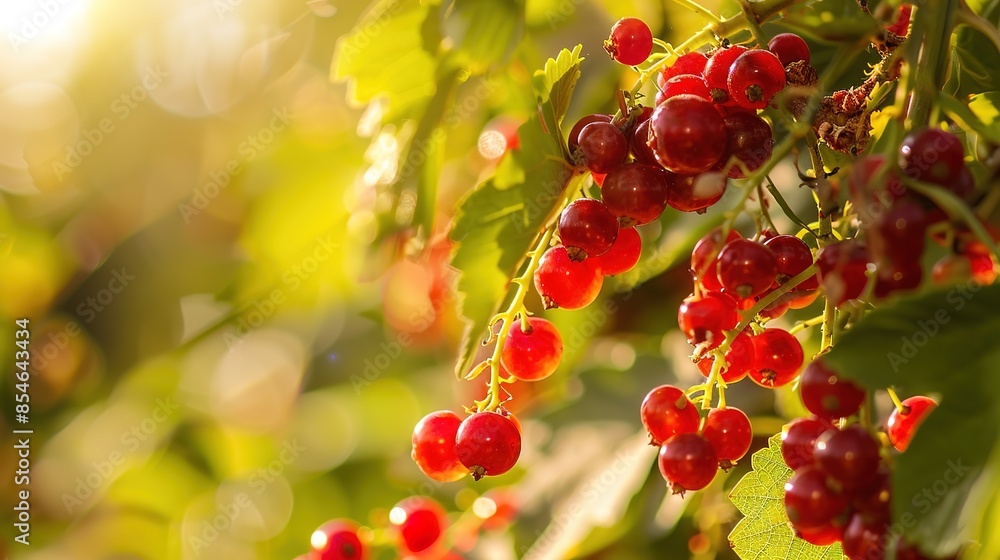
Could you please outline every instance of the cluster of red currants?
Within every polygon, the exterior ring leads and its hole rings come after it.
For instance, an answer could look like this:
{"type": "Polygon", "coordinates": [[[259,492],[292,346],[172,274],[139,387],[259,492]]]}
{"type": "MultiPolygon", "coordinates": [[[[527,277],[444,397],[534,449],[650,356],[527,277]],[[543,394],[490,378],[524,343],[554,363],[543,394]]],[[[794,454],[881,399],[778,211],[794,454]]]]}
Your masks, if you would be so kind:
{"type": "MultiPolygon", "coordinates": [[[[891,512],[890,508],[891,472],[883,457],[881,444],[867,429],[856,423],[847,424],[845,419],[857,414],[866,396],[865,391],[830,369],[821,358],[809,364],[801,376],[800,387],[803,402],[813,416],[795,420],[785,427],[782,434],[781,454],[785,462],[795,473],[785,485],[785,506],[791,525],[799,537],[813,544],[826,546],[840,541],[844,554],[851,560],[882,560],[890,540],[891,512]]],[[[905,451],[918,426],[937,405],[928,397],[918,396],[904,400],[888,419],[886,433],[890,442],[898,451],[905,451]]],[[[897,545],[897,558],[917,559],[926,558],[916,549],[901,541],[897,545]]]]}

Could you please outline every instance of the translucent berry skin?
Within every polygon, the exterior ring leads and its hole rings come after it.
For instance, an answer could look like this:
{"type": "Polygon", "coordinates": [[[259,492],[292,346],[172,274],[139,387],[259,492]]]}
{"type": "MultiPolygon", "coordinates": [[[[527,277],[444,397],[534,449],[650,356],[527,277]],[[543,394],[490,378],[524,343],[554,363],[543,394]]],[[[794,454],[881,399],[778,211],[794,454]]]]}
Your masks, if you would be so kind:
{"type": "Polygon", "coordinates": [[[826,295],[837,307],[848,301],[857,298],[862,294],[867,281],[867,268],[870,261],[869,253],[865,247],[852,240],[845,240],[828,245],[820,250],[817,254],[816,261],[819,271],[819,281],[826,295]]]}
{"type": "Polygon", "coordinates": [[[726,408],[714,409],[709,412],[702,433],[703,437],[711,444],[719,461],[724,463],[737,461],[743,458],[749,450],[753,439],[751,422],[744,412],[736,408],[728,407],[726,408]]]}
{"type": "Polygon", "coordinates": [[[644,399],[640,408],[641,421],[649,434],[651,444],[658,446],[671,437],[680,433],[693,433],[698,430],[700,423],[700,417],[697,407],[691,402],[680,388],[670,385],[662,385],[651,390],[644,399]]]}
{"type": "Polygon", "coordinates": [[[917,430],[926,418],[937,406],[936,402],[926,396],[915,396],[902,401],[903,411],[894,408],[887,421],[887,434],[894,447],[901,452],[905,452],[917,430]]]}
{"type": "Polygon", "coordinates": [[[575,123],[568,136],[568,145],[570,154],[575,154],[579,153],[579,137],[584,127],[594,122],[610,123],[612,119],[611,115],[603,114],[592,114],[583,117],[575,123]]]}
{"type": "Polygon", "coordinates": [[[614,243],[618,233],[618,220],[608,210],[604,203],[595,199],[579,198],[570,203],[562,212],[558,224],[558,232],[561,240],[571,258],[578,261],[590,257],[596,257],[608,251],[614,243]]]}
{"type": "Polygon", "coordinates": [[[442,507],[434,500],[427,498],[414,496],[403,501],[396,505],[390,515],[392,525],[398,536],[398,545],[401,550],[413,554],[425,552],[435,546],[439,541],[447,525],[446,514],[442,507]]]}
{"type": "Polygon", "coordinates": [[[843,514],[848,507],[848,499],[829,484],[826,474],[814,467],[807,466],[799,470],[786,482],[784,502],[789,519],[794,528],[800,530],[816,529],[831,525],[835,518],[843,514]]]}
{"type": "Polygon", "coordinates": [[[732,46],[716,51],[708,61],[703,73],[706,82],[709,87],[714,102],[723,104],[731,101],[730,96],[728,82],[731,67],[737,58],[749,50],[745,47],[738,45],[732,46]]]}
{"type": "Polygon", "coordinates": [[[508,417],[495,412],[479,412],[471,415],[462,422],[456,436],[456,445],[458,456],[476,481],[485,476],[496,476],[506,473],[515,465],[521,451],[521,435],[517,425],[508,417]]]}
{"type": "Polygon", "coordinates": [[[584,126],[578,137],[579,149],[584,163],[592,173],[608,173],[623,162],[628,153],[628,140],[615,124],[600,122],[594,122],[584,126]]]}
{"type": "Polygon", "coordinates": [[[445,410],[429,413],[416,424],[411,438],[412,444],[411,456],[423,473],[434,480],[444,482],[456,481],[466,475],[468,470],[459,459],[455,445],[455,439],[461,420],[455,413],[445,410]]]}
{"type": "Polygon", "coordinates": [[[600,292],[604,280],[598,264],[593,258],[577,261],[571,259],[565,246],[556,246],[548,249],[541,257],[534,276],[534,284],[537,291],[542,297],[546,309],[557,307],[567,309],[578,309],[586,306],[593,302],[600,292]]]}
{"type": "Polygon", "coordinates": [[[844,531],[842,542],[843,553],[850,560],[883,560],[885,556],[885,547],[887,539],[886,525],[882,523],[873,523],[865,519],[863,515],[855,513],[851,518],[844,531]]]}
{"type": "Polygon", "coordinates": [[[708,87],[703,77],[699,75],[684,74],[672,77],[664,84],[661,90],[663,94],[664,99],[668,99],[680,95],[688,94],[696,96],[710,102],[712,101],[711,95],[708,87]]]}
{"type": "MultiPolygon", "coordinates": [[[[793,277],[801,273],[814,263],[810,249],[801,239],[791,235],[778,235],[765,241],[764,246],[771,250],[776,257],[777,267],[777,273],[776,280],[780,286],[793,277]]],[[[796,289],[815,289],[818,285],[818,281],[813,277],[800,284],[796,289]]]]}
{"type": "Polygon", "coordinates": [[[680,212],[702,212],[713,205],[721,199],[725,192],[727,185],[726,175],[722,171],[713,169],[694,175],[679,175],[671,173],[668,175],[666,204],[680,212]]]}
{"type": "Polygon", "coordinates": [[[865,391],[849,380],[840,377],[821,360],[814,360],[805,369],[800,378],[800,393],[805,407],[812,413],[819,417],[832,420],[850,416],[858,412],[866,396],[865,391]]]}
{"type": "Polygon", "coordinates": [[[725,152],[728,140],[723,120],[711,103],[692,95],[680,95],[668,99],[655,109],[650,121],[650,136],[648,143],[660,164],[668,170],[678,174],[693,175],[710,169],[717,163],[725,152]]]}
{"type": "Polygon", "coordinates": [[[814,456],[815,444],[819,437],[827,432],[835,429],[834,425],[827,421],[817,418],[797,418],[783,428],[782,435],[781,454],[786,464],[795,471],[804,467],[813,465],[815,461],[814,456]]]}
{"type": "Polygon", "coordinates": [[[778,58],[771,51],[755,49],[744,53],[736,59],[730,69],[728,80],[729,95],[740,107],[757,110],[766,108],[774,96],[784,88],[786,84],[784,67],[778,58]]]}
{"type": "Polygon", "coordinates": [[[612,276],[629,271],[637,264],[641,256],[642,244],[640,234],[633,228],[619,229],[619,234],[610,250],[597,258],[602,274],[606,276],[612,276]]]}
{"type": "Polygon", "coordinates": [[[650,55],[653,44],[653,40],[651,31],[645,22],[637,18],[627,17],[621,19],[612,26],[610,37],[604,43],[604,48],[614,60],[624,65],[635,66],[645,61],[650,55]]]}
{"type": "Polygon", "coordinates": [[[796,536],[811,544],[818,546],[828,546],[841,541],[843,534],[844,526],[834,523],[814,529],[796,531],[796,536]]]}
{"type": "Polygon", "coordinates": [[[314,531],[310,539],[312,550],[311,560],[364,560],[368,558],[368,550],[358,537],[358,526],[352,521],[340,519],[336,519],[326,522],[314,531]]]}
{"type": "Polygon", "coordinates": [[[724,289],[732,292],[741,299],[748,299],[762,294],[770,288],[775,281],[777,272],[777,261],[773,252],[762,244],[746,239],[738,239],[727,244],[720,253],[717,271],[720,282],[724,289]]]}
{"type": "Polygon", "coordinates": [[[630,137],[629,144],[630,151],[636,163],[660,167],[654,153],[647,143],[649,135],[649,128],[650,124],[648,119],[639,122],[630,137]]]}
{"type": "Polygon", "coordinates": [[[678,325],[692,345],[707,343],[709,348],[714,348],[720,345],[725,337],[725,331],[735,328],[739,322],[739,315],[732,299],[724,294],[708,293],[699,298],[690,297],[684,300],[678,310],[678,325]]]}
{"type": "Polygon", "coordinates": [[[660,89],[664,88],[664,84],[672,78],[679,75],[702,75],[708,62],[708,57],[701,53],[697,52],[691,52],[681,56],[669,67],[665,68],[657,78],[660,89]]]}
{"type": "Polygon", "coordinates": [[[664,442],[660,449],[658,463],[662,475],[669,484],[673,493],[682,495],[687,491],[696,491],[707,487],[715,477],[718,467],[718,459],[712,446],[704,437],[694,433],[682,433],[674,436],[664,442]]]}
{"type": "Polygon", "coordinates": [[[619,166],[606,176],[601,193],[603,202],[612,216],[617,217],[622,228],[649,223],[659,218],[666,206],[667,184],[666,172],[657,166],[647,165],[639,163],[627,163],[619,166]]]}
{"type": "Polygon", "coordinates": [[[767,122],[753,113],[747,112],[738,112],[724,117],[724,122],[729,140],[727,151],[721,161],[722,165],[731,165],[727,175],[732,178],[741,178],[745,176],[744,169],[749,172],[755,171],[770,159],[773,151],[774,142],[772,130],[767,122]],[[735,157],[735,161],[730,160],[735,157]]]}
{"type": "Polygon", "coordinates": [[[504,344],[501,357],[504,368],[518,379],[525,381],[536,381],[547,378],[555,372],[560,362],[563,351],[563,344],[560,334],[554,325],[547,320],[537,317],[529,317],[528,322],[528,331],[523,330],[521,319],[513,322],[504,344]]]}
{"type": "Polygon", "coordinates": [[[846,494],[854,494],[863,492],[871,488],[877,482],[879,461],[879,446],[873,437],[861,426],[854,424],[841,430],[828,432],[821,436],[816,442],[814,454],[817,466],[829,476],[840,484],[846,494]]]}
{"type": "Polygon", "coordinates": [[[903,173],[911,178],[946,186],[957,177],[964,166],[964,151],[960,140],[954,135],[937,128],[926,128],[912,132],[905,137],[900,147],[898,164],[903,173]]]}
{"type": "Polygon", "coordinates": [[[787,67],[791,63],[799,61],[809,63],[811,54],[810,50],[806,42],[799,36],[793,33],[783,33],[774,36],[768,43],[768,50],[775,54],[783,66],[787,67]]]}
{"type": "MultiPolygon", "coordinates": [[[[754,347],[750,336],[742,332],[736,336],[725,354],[727,366],[722,369],[721,376],[724,382],[731,384],[739,381],[746,377],[754,359],[754,347]]],[[[714,356],[709,355],[698,362],[697,365],[701,373],[708,379],[715,360],[714,356]]]]}
{"type": "Polygon", "coordinates": [[[790,383],[796,376],[804,361],[804,356],[802,346],[795,337],[784,330],[776,328],[767,328],[757,336],[751,337],[755,350],[754,363],[749,373],[750,378],[759,385],[769,388],[779,387],[790,383]]]}
{"type": "Polygon", "coordinates": [[[739,232],[734,229],[729,230],[725,239],[722,238],[722,228],[715,228],[699,240],[692,251],[690,271],[695,282],[700,282],[707,291],[721,291],[722,287],[718,280],[717,269],[718,256],[724,246],[730,242],[741,238],[739,232]]]}

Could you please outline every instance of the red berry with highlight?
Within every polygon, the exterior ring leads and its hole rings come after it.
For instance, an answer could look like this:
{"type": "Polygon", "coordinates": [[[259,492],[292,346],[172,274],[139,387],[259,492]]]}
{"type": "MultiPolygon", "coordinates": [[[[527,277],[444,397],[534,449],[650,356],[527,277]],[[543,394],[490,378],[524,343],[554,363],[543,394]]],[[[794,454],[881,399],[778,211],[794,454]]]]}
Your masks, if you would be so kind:
{"type": "Polygon", "coordinates": [[[827,432],[817,440],[814,455],[818,467],[829,476],[840,484],[845,493],[852,494],[863,492],[872,488],[878,480],[879,446],[875,439],[860,425],[855,424],[838,431],[827,432]]]}
{"type": "Polygon", "coordinates": [[[711,410],[706,419],[702,433],[703,437],[709,441],[723,467],[727,468],[734,462],[743,458],[749,450],[753,439],[752,428],[750,421],[746,414],[737,408],[728,407],[711,410]]]}
{"type": "Polygon", "coordinates": [[[651,390],[644,399],[640,408],[640,418],[650,437],[651,444],[659,445],[674,435],[681,433],[693,433],[698,430],[700,423],[700,416],[697,408],[687,397],[683,390],[671,385],[662,385],[651,390]]]}
{"type": "Polygon", "coordinates": [[[612,123],[594,122],[584,126],[578,137],[579,151],[583,162],[591,172],[606,174],[622,163],[628,154],[628,140],[618,127],[612,123]]]}
{"type": "Polygon", "coordinates": [[[708,57],[701,53],[697,52],[692,52],[680,56],[672,65],[664,69],[657,78],[658,84],[662,90],[664,84],[672,78],[679,75],[702,75],[708,62],[708,57]]]}
{"type": "Polygon", "coordinates": [[[799,530],[817,529],[831,525],[835,519],[846,511],[848,504],[848,499],[829,484],[826,474],[814,467],[805,467],[798,471],[786,482],[784,502],[788,517],[793,527],[799,530]]]}
{"type": "MultiPolygon", "coordinates": [[[[804,271],[814,263],[810,248],[800,239],[791,235],[778,235],[765,241],[764,246],[771,250],[776,257],[777,267],[777,283],[781,285],[804,271]]],[[[818,285],[818,280],[813,276],[797,286],[796,289],[801,290],[815,289],[818,285]]]]}
{"type": "Polygon", "coordinates": [[[610,36],[604,43],[604,48],[612,57],[616,61],[627,66],[635,66],[645,61],[649,56],[652,50],[653,42],[652,34],[646,23],[637,18],[627,17],[619,20],[612,28],[610,36]]]}
{"type": "Polygon", "coordinates": [[[774,284],[777,272],[777,261],[773,252],[762,244],[748,239],[738,239],[727,244],[720,253],[717,272],[721,285],[728,291],[732,292],[741,299],[748,299],[762,294],[774,284]]]}
{"type": "Polygon", "coordinates": [[[786,465],[795,470],[814,464],[814,458],[815,444],[819,437],[835,428],[830,422],[817,418],[797,418],[783,428],[782,435],[781,453],[786,465]]]}
{"type": "Polygon", "coordinates": [[[755,349],[754,363],[750,370],[749,375],[756,383],[764,387],[771,388],[779,387],[790,383],[796,376],[804,361],[804,353],[801,345],[795,337],[786,331],[778,328],[767,328],[758,335],[751,338],[755,349]]]}
{"type": "Polygon", "coordinates": [[[936,402],[926,396],[915,396],[902,401],[902,410],[894,409],[887,421],[887,434],[894,447],[899,451],[905,452],[916,431],[926,418],[937,406],[936,402]]]}
{"type": "Polygon", "coordinates": [[[683,433],[674,436],[664,442],[660,449],[658,463],[662,475],[669,484],[673,493],[682,495],[687,491],[701,490],[709,485],[715,477],[718,466],[718,459],[712,446],[704,437],[694,433],[683,433]]]}
{"type": "Polygon", "coordinates": [[[585,259],[581,261],[574,261],[569,255],[565,246],[550,247],[542,256],[534,276],[534,284],[537,291],[541,296],[546,308],[578,309],[587,306],[597,298],[603,284],[603,276],[597,262],[593,259],[585,259]]]}
{"type": "Polygon", "coordinates": [[[808,45],[800,36],[793,33],[783,33],[774,36],[768,43],[768,49],[777,56],[782,65],[786,67],[794,62],[802,62],[809,63],[811,54],[808,45]]]}
{"type": "Polygon", "coordinates": [[[725,152],[728,140],[723,119],[710,102],[693,95],[680,95],[668,99],[655,109],[650,121],[650,135],[649,144],[661,165],[671,172],[682,174],[695,174],[708,170],[717,164],[725,152]]]}
{"type": "Polygon", "coordinates": [[[571,203],[562,211],[558,224],[558,232],[561,240],[571,258],[578,261],[590,257],[596,257],[608,251],[614,243],[618,233],[618,221],[601,201],[587,198],[578,198],[571,203]]]}
{"type": "Polygon", "coordinates": [[[604,204],[612,216],[617,217],[622,228],[649,223],[659,218],[666,206],[667,188],[667,173],[658,166],[635,163],[627,163],[617,167],[605,179],[601,193],[604,204]]]}
{"type": "Polygon", "coordinates": [[[560,362],[563,350],[563,344],[560,334],[554,325],[547,320],[537,317],[529,317],[527,323],[529,327],[525,331],[522,326],[523,318],[513,322],[504,344],[501,357],[503,367],[516,378],[525,381],[537,381],[548,377],[555,372],[560,362]]]}
{"type": "Polygon", "coordinates": [[[642,247],[641,237],[635,228],[625,228],[620,230],[615,242],[610,250],[597,258],[602,274],[606,276],[612,276],[629,271],[637,264],[641,255],[642,247]]]}
{"type": "Polygon", "coordinates": [[[463,464],[468,468],[474,479],[478,480],[484,476],[496,476],[506,473],[515,465],[521,450],[521,434],[516,424],[512,420],[513,416],[508,417],[495,412],[479,412],[471,415],[462,422],[456,436],[456,447],[458,455],[463,464]]]}
{"type": "Polygon", "coordinates": [[[430,413],[422,418],[415,426],[412,436],[412,447],[411,456],[423,473],[432,479],[443,482],[451,482],[462,478],[469,471],[459,459],[455,445],[455,439],[461,420],[454,412],[444,410],[430,413]]]}
{"type": "Polygon", "coordinates": [[[389,518],[391,524],[398,537],[399,546],[401,550],[411,554],[423,553],[438,544],[447,526],[446,514],[442,507],[435,501],[428,498],[414,496],[399,503],[390,511],[389,518]]]}
{"type": "Polygon", "coordinates": [[[832,420],[850,416],[858,412],[866,396],[865,391],[850,380],[842,378],[821,360],[814,360],[804,370],[800,379],[800,393],[805,407],[816,416],[832,420]]]}
{"type": "MultiPolygon", "coordinates": [[[[721,371],[721,376],[724,382],[731,384],[739,381],[746,377],[754,359],[754,349],[752,340],[744,331],[736,336],[725,354],[727,365],[721,371]]],[[[715,360],[714,355],[708,355],[696,364],[703,375],[708,379],[715,360]]]]}
{"type": "Polygon", "coordinates": [[[741,107],[757,110],[766,108],[774,96],[786,86],[786,80],[784,68],[779,59],[770,51],[756,49],[745,52],[734,61],[728,77],[728,87],[731,98],[741,107]]]}
{"type": "Polygon", "coordinates": [[[729,47],[717,50],[708,61],[704,70],[703,75],[710,90],[714,102],[723,104],[731,101],[728,82],[730,70],[737,58],[749,50],[745,47],[738,45],[734,45],[729,47]]]}
{"type": "Polygon", "coordinates": [[[741,178],[745,176],[745,172],[752,172],[758,169],[769,160],[772,154],[774,143],[773,135],[770,125],[756,114],[747,112],[737,112],[724,117],[724,122],[729,140],[727,151],[719,163],[724,166],[729,166],[728,176],[734,178],[741,178]]]}
{"type": "Polygon", "coordinates": [[[368,556],[367,549],[358,536],[358,527],[353,521],[339,519],[326,522],[313,532],[310,539],[312,554],[311,558],[318,560],[365,560],[368,556]]]}
{"type": "Polygon", "coordinates": [[[717,347],[725,338],[725,331],[735,328],[739,322],[739,314],[732,299],[725,294],[709,293],[699,298],[690,297],[684,300],[678,311],[678,323],[681,330],[692,345],[707,343],[709,348],[717,347]]]}

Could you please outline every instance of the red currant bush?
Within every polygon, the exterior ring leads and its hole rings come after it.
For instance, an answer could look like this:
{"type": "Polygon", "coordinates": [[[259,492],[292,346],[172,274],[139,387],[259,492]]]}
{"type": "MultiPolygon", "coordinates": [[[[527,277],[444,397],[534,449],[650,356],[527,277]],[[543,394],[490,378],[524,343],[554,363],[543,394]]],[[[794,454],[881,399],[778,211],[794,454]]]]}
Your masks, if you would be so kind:
{"type": "Polygon", "coordinates": [[[495,412],[479,412],[469,416],[462,422],[456,435],[456,448],[459,459],[469,470],[475,480],[479,480],[484,476],[496,476],[506,473],[515,465],[521,450],[521,437],[520,430],[511,418],[495,412]]]}
{"type": "Polygon", "coordinates": [[[527,321],[527,327],[523,326],[522,320],[515,321],[511,327],[502,351],[502,364],[510,374],[523,381],[536,381],[547,378],[555,372],[561,360],[563,349],[562,339],[556,327],[547,320],[531,316],[527,321]]]}
{"type": "Polygon", "coordinates": [[[365,560],[368,556],[367,549],[358,536],[358,526],[352,521],[340,519],[336,519],[323,524],[313,532],[310,542],[315,560],[365,560]]]}
{"type": "Polygon", "coordinates": [[[432,479],[443,482],[450,482],[462,478],[468,471],[458,457],[455,444],[455,439],[461,420],[455,413],[446,410],[429,413],[419,421],[413,430],[411,456],[423,473],[432,479]]]}

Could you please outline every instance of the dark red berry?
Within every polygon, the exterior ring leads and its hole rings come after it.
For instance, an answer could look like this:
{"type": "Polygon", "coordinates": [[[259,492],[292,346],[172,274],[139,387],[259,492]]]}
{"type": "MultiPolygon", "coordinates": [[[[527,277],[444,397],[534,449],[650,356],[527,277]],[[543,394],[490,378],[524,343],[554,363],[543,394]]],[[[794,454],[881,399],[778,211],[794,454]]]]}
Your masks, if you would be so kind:
{"type": "Polygon", "coordinates": [[[711,103],[692,95],[678,95],[665,101],[655,109],[650,121],[650,137],[648,142],[661,165],[670,171],[681,174],[695,174],[709,169],[716,165],[725,152],[728,140],[723,120],[711,103]]]}
{"type": "Polygon", "coordinates": [[[612,28],[610,36],[604,43],[604,48],[612,57],[616,61],[627,66],[635,66],[645,61],[650,55],[653,44],[652,34],[646,23],[637,18],[627,17],[619,20],[612,28]]]}
{"type": "Polygon", "coordinates": [[[936,402],[926,396],[915,396],[901,401],[902,409],[894,409],[887,421],[887,434],[894,447],[899,451],[906,451],[916,431],[926,418],[937,406],[936,402]]]}
{"type": "Polygon", "coordinates": [[[681,330],[693,346],[704,343],[710,348],[714,348],[720,345],[725,337],[725,331],[735,328],[739,322],[739,314],[731,298],[724,294],[708,293],[698,298],[690,297],[684,300],[678,310],[678,323],[681,330]]]}
{"type": "Polygon", "coordinates": [[[743,458],[749,450],[753,439],[752,427],[749,419],[744,412],[736,408],[729,407],[725,408],[712,409],[707,416],[702,432],[703,437],[712,445],[721,466],[727,468],[734,462],[743,458]]]}
{"type": "Polygon", "coordinates": [[[397,534],[400,549],[410,554],[416,554],[424,552],[438,544],[447,525],[445,510],[435,501],[426,497],[413,496],[399,503],[390,511],[389,518],[392,525],[397,534]]]}
{"type": "Polygon", "coordinates": [[[823,248],[818,252],[816,261],[819,271],[819,280],[827,297],[838,306],[849,300],[856,299],[863,293],[867,280],[867,273],[870,260],[867,248],[853,240],[846,240],[831,244],[823,248]]]}
{"type": "Polygon", "coordinates": [[[462,422],[456,436],[456,447],[459,458],[476,481],[485,476],[496,476],[506,473],[515,465],[521,450],[521,438],[520,431],[512,418],[495,412],[479,412],[471,415],[462,422]]]}
{"type": "Polygon", "coordinates": [[[675,76],[688,74],[693,75],[702,75],[708,61],[708,57],[701,53],[697,52],[692,52],[680,56],[672,65],[664,69],[657,78],[658,84],[661,90],[665,83],[675,76]]]}
{"type": "Polygon", "coordinates": [[[596,122],[585,125],[578,136],[580,154],[583,162],[592,173],[608,173],[624,161],[628,153],[628,140],[618,127],[611,123],[596,122]]]}
{"type": "Polygon", "coordinates": [[[766,108],[774,96],[784,88],[786,84],[784,67],[779,59],[770,51],[755,49],[746,52],[739,56],[731,66],[728,81],[729,94],[734,101],[742,107],[757,110],[766,108]]]}
{"type": "Polygon", "coordinates": [[[799,384],[801,397],[806,408],[815,415],[828,419],[837,419],[853,415],[859,410],[866,396],[865,391],[849,380],[840,377],[820,359],[810,363],[802,373],[799,384]]]}
{"type": "Polygon", "coordinates": [[[717,269],[718,256],[724,246],[730,242],[741,238],[739,232],[731,228],[723,240],[722,235],[722,228],[715,228],[699,240],[692,251],[690,271],[695,282],[700,282],[707,291],[721,291],[722,287],[718,280],[717,269]]]}
{"type": "Polygon", "coordinates": [[[789,520],[796,530],[805,530],[822,528],[833,524],[835,518],[844,514],[848,505],[848,499],[828,482],[827,475],[815,467],[807,466],[797,471],[786,483],[784,501],[789,520]]]}
{"type": "Polygon", "coordinates": [[[870,489],[877,480],[879,461],[879,445],[867,430],[859,425],[855,424],[838,431],[827,432],[817,440],[814,455],[818,467],[825,473],[840,484],[846,494],[860,493],[870,489]]]}
{"type": "Polygon", "coordinates": [[[782,435],[781,453],[786,465],[795,470],[814,464],[814,450],[817,439],[826,432],[835,429],[833,425],[827,421],[817,418],[797,418],[783,428],[782,435]]]}
{"type": "Polygon", "coordinates": [[[796,376],[804,361],[804,356],[802,346],[795,337],[784,330],[776,328],[767,328],[757,336],[751,337],[755,351],[754,363],[749,372],[750,378],[763,387],[772,388],[783,386],[791,382],[796,376]]]}
{"type": "Polygon", "coordinates": [[[647,119],[639,123],[635,128],[629,140],[629,149],[636,163],[659,167],[659,165],[654,153],[647,143],[649,136],[650,121],[647,119]]]}
{"type": "Polygon", "coordinates": [[[603,277],[598,263],[593,258],[575,262],[569,255],[565,246],[557,246],[549,249],[542,255],[534,276],[535,288],[542,298],[546,308],[578,309],[587,306],[597,298],[603,284],[603,277]]]}
{"type": "Polygon", "coordinates": [[[592,114],[583,117],[575,123],[568,136],[568,145],[570,154],[576,154],[579,150],[579,137],[584,127],[590,124],[599,122],[604,123],[610,123],[612,119],[611,115],[601,114],[592,114]]]}
{"type": "Polygon", "coordinates": [[[448,482],[458,480],[467,474],[468,470],[460,461],[455,446],[455,439],[461,420],[454,412],[444,410],[430,413],[422,418],[416,425],[413,432],[411,457],[425,475],[437,481],[448,482]]]}
{"type": "Polygon", "coordinates": [[[698,430],[700,423],[700,416],[698,410],[681,389],[671,385],[662,385],[650,391],[644,399],[640,408],[640,415],[642,423],[649,434],[651,444],[658,445],[675,435],[681,433],[693,433],[698,430]]]}
{"type": "Polygon", "coordinates": [[[353,521],[338,519],[326,522],[313,532],[310,539],[310,543],[313,551],[311,558],[318,560],[363,560],[368,557],[367,550],[358,535],[358,527],[353,521]]]}
{"type": "Polygon", "coordinates": [[[618,219],[622,227],[629,227],[649,223],[659,218],[666,206],[667,184],[667,173],[657,166],[647,165],[639,163],[627,163],[619,166],[606,177],[601,193],[603,201],[609,212],[618,219]]]}
{"type": "Polygon", "coordinates": [[[615,242],[610,250],[597,258],[602,274],[606,276],[612,276],[629,271],[637,264],[641,255],[642,247],[641,237],[635,228],[625,228],[620,230],[615,242]]]}
{"type": "Polygon", "coordinates": [[[711,483],[715,476],[718,469],[718,459],[712,446],[705,438],[694,433],[683,433],[673,436],[664,442],[660,449],[658,463],[662,475],[670,485],[672,493],[682,495],[687,491],[695,491],[703,489],[711,483]]]}
{"type": "Polygon", "coordinates": [[[773,252],[762,244],[748,239],[738,239],[727,244],[720,252],[717,273],[722,286],[728,291],[732,292],[741,299],[751,298],[762,294],[770,288],[775,281],[777,272],[777,261],[773,252]]]}
{"type": "MultiPolygon", "coordinates": [[[[778,285],[782,285],[792,278],[803,272],[813,264],[812,254],[808,246],[799,238],[789,235],[778,235],[765,241],[764,246],[771,250],[776,257],[777,267],[777,273],[776,280],[778,285]]],[[[818,285],[818,281],[813,277],[796,286],[799,290],[815,289],[818,285]]]]}
{"type": "Polygon", "coordinates": [[[719,201],[725,192],[727,185],[726,175],[721,171],[713,169],[694,175],[679,175],[668,172],[666,204],[681,212],[702,212],[719,201]]]}
{"type": "Polygon", "coordinates": [[[669,79],[662,87],[663,98],[668,99],[680,95],[688,94],[696,96],[710,102],[712,101],[708,86],[701,75],[684,74],[675,76],[669,79]]]}
{"type": "Polygon", "coordinates": [[[783,66],[787,67],[791,63],[799,61],[809,63],[810,59],[810,50],[806,42],[799,36],[793,33],[783,33],[774,36],[768,43],[768,50],[775,54],[783,66]]]}
{"type": "Polygon", "coordinates": [[[712,95],[713,101],[722,104],[730,101],[730,95],[728,81],[731,67],[737,58],[749,50],[745,47],[738,45],[734,45],[727,48],[720,49],[713,54],[706,64],[703,75],[712,95]]]}
{"type": "Polygon", "coordinates": [[[885,556],[885,547],[887,539],[887,528],[886,524],[866,520],[863,515],[855,513],[851,518],[844,531],[842,542],[843,553],[850,560],[883,560],[885,556]]]}
{"type": "Polygon", "coordinates": [[[909,133],[904,139],[899,152],[899,166],[904,174],[914,179],[946,186],[960,173],[960,169],[964,167],[964,152],[961,141],[954,135],[937,128],[927,128],[909,133]]]}
{"type": "Polygon", "coordinates": [[[754,113],[744,112],[737,112],[724,117],[724,122],[729,140],[727,151],[721,160],[721,164],[728,167],[728,176],[734,178],[741,178],[745,176],[744,171],[752,172],[758,169],[770,159],[773,149],[774,141],[770,125],[754,113]]]}
{"type": "Polygon", "coordinates": [[[828,525],[813,529],[799,530],[795,532],[796,536],[809,543],[818,546],[828,546],[838,542],[842,539],[844,528],[840,520],[836,520],[828,525]]]}
{"type": "Polygon", "coordinates": [[[884,298],[895,292],[908,291],[918,288],[923,279],[923,268],[919,261],[902,262],[891,262],[878,267],[876,282],[874,290],[874,296],[879,299],[884,298]]]}
{"type": "Polygon", "coordinates": [[[501,357],[504,368],[515,377],[524,381],[537,381],[548,377],[556,371],[562,357],[563,345],[561,337],[555,326],[547,320],[537,317],[529,317],[527,330],[522,329],[522,320],[514,321],[505,341],[501,357]]]}
{"type": "Polygon", "coordinates": [[[558,232],[561,240],[571,258],[578,261],[590,257],[596,257],[608,251],[614,243],[618,233],[618,221],[601,201],[587,198],[581,198],[573,201],[562,211],[558,224],[558,232]]]}
{"type": "MultiPolygon", "coordinates": [[[[721,377],[725,383],[730,384],[737,382],[746,377],[754,359],[754,349],[752,340],[745,332],[741,332],[734,339],[729,348],[725,353],[725,358],[728,365],[721,370],[721,377]]],[[[698,361],[697,365],[702,374],[707,378],[710,374],[715,360],[714,356],[710,355],[698,361]]]]}

